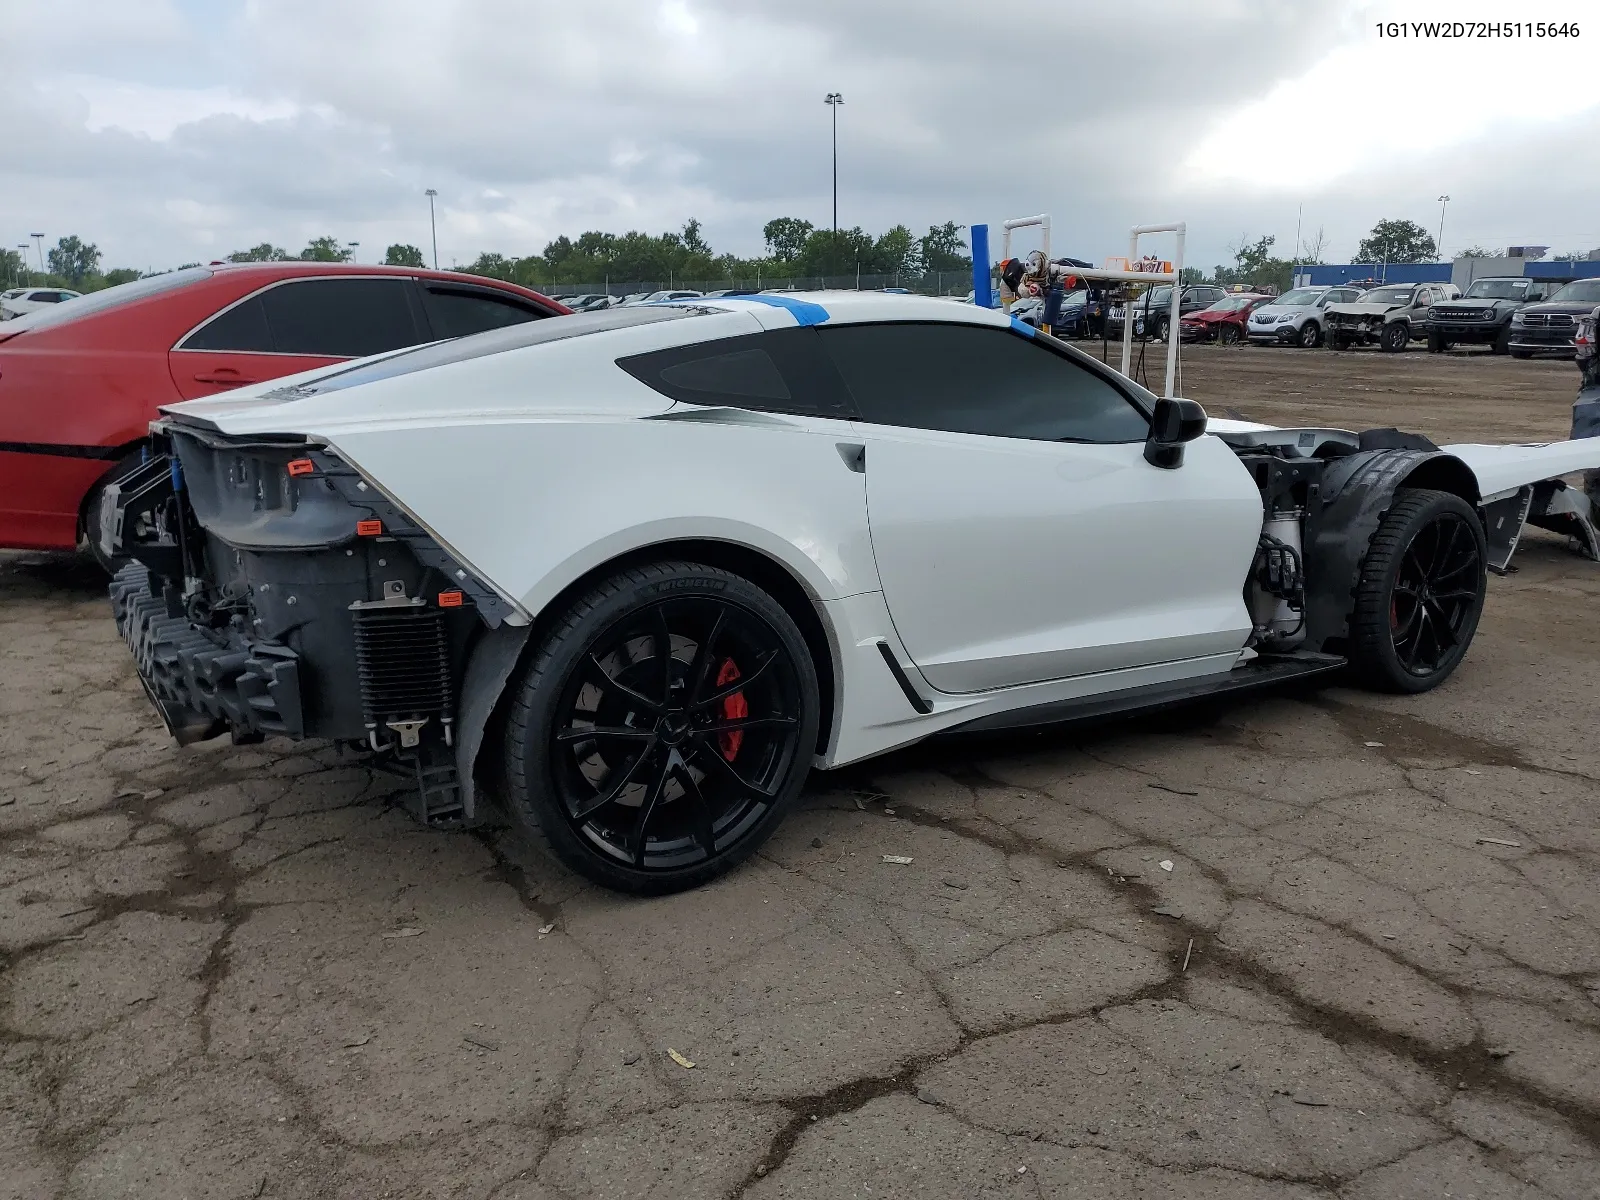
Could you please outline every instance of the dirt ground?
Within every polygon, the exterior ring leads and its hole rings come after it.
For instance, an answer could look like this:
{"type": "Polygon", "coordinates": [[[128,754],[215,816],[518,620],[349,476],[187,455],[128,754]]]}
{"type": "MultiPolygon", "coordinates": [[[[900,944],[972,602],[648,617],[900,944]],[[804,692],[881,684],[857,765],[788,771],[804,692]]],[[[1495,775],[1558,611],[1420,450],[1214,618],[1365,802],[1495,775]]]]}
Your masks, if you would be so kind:
{"type": "MultiPolygon", "coordinates": [[[[391,803],[389,783],[317,746],[173,747],[141,693],[93,572],[74,559],[0,557],[0,1197],[827,1197],[1158,1197],[1166,1200],[1600,1197],[1600,569],[1536,534],[1491,593],[1472,656],[1438,692],[1404,700],[1329,687],[1087,730],[930,745],[813,780],[802,808],[753,862],[714,886],[670,899],[637,901],[590,889],[497,830],[447,836],[418,829],[391,803]]],[[[1455,356],[1203,349],[1185,353],[1187,393],[1265,420],[1408,427],[1443,439],[1560,437],[1577,378],[1572,366],[1455,356]]]]}

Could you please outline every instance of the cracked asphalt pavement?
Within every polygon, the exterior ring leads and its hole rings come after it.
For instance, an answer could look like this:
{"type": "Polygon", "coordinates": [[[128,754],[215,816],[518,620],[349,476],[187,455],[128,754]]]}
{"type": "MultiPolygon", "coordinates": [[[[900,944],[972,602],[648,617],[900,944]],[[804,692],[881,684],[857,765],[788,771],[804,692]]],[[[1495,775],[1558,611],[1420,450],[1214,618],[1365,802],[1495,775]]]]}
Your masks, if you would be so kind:
{"type": "Polygon", "coordinates": [[[393,783],[321,746],[172,746],[142,695],[93,570],[75,559],[0,555],[0,1197],[803,1197],[1505,1198],[1600,1197],[1600,632],[1600,569],[1535,533],[1491,593],[1472,656],[1446,687],[1416,699],[1312,688],[1103,726],[1000,739],[944,741],[813,779],[802,806],[753,862],[711,887],[647,902],[598,891],[528,851],[508,830],[431,834],[402,815],[393,783]]]}

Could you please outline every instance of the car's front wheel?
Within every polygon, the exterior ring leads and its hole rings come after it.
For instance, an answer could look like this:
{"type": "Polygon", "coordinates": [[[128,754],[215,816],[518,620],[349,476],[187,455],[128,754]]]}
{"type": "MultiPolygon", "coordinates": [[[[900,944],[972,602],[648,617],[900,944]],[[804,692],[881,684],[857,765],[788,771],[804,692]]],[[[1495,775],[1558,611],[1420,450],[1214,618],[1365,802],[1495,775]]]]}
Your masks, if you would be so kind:
{"type": "Polygon", "coordinates": [[[1407,349],[1410,337],[1410,332],[1408,327],[1405,323],[1396,321],[1383,326],[1379,341],[1380,349],[1387,352],[1402,352],[1407,349]]]}
{"type": "Polygon", "coordinates": [[[1225,345],[1237,345],[1242,339],[1242,333],[1236,326],[1225,324],[1218,329],[1217,337],[1220,344],[1225,345]]]}
{"type": "Polygon", "coordinates": [[[700,564],[667,561],[618,572],[575,601],[544,637],[516,688],[507,724],[506,761],[509,808],[521,827],[572,869],[607,887],[644,895],[691,888],[718,876],[749,856],[782,820],[804,784],[816,742],[820,705],[816,670],[795,620],[770,595],[736,575],[700,564]]]}
{"type": "Polygon", "coordinates": [[[1301,328],[1297,337],[1298,344],[1301,348],[1312,349],[1318,347],[1321,342],[1321,327],[1315,320],[1308,320],[1301,328]]]}
{"type": "Polygon", "coordinates": [[[1486,584],[1486,551],[1484,533],[1475,509],[1460,497],[1448,492],[1410,488],[1401,490],[1372,539],[1360,573],[1350,625],[1350,664],[1358,680],[1377,690],[1407,693],[1426,692],[1445,680],[1458,667],[1474,635],[1483,606],[1486,584]]]}

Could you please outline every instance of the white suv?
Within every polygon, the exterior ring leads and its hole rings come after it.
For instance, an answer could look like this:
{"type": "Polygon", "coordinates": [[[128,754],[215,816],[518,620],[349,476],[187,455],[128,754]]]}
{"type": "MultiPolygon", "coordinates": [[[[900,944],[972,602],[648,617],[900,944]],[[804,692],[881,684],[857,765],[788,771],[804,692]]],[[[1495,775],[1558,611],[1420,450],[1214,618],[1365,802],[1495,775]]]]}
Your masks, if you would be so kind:
{"type": "Polygon", "coordinates": [[[1322,312],[1329,304],[1355,302],[1362,294],[1360,288],[1335,286],[1321,287],[1312,286],[1294,289],[1252,312],[1247,327],[1247,336],[1252,343],[1294,345],[1306,348],[1315,348],[1321,344],[1323,333],[1322,312]]]}
{"type": "Polygon", "coordinates": [[[21,288],[7,291],[0,295],[0,320],[8,320],[43,307],[78,297],[82,294],[72,290],[53,288],[21,288]]]}

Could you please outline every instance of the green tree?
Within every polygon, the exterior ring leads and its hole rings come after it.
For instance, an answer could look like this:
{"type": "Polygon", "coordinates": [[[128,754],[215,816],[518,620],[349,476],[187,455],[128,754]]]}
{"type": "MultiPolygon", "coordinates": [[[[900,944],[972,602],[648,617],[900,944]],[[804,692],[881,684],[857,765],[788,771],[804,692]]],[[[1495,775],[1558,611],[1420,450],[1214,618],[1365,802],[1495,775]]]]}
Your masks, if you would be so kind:
{"type": "Polygon", "coordinates": [[[1366,239],[1361,242],[1354,260],[1358,263],[1415,263],[1433,261],[1437,248],[1433,237],[1418,223],[1401,219],[1386,219],[1378,221],[1366,239]]]}
{"type": "Polygon", "coordinates": [[[877,239],[873,247],[874,273],[913,276],[921,274],[920,242],[905,225],[899,224],[892,227],[877,239]]]}
{"type": "Polygon", "coordinates": [[[711,247],[703,240],[701,223],[696,218],[692,218],[684,225],[681,235],[681,240],[685,250],[690,255],[712,257],[711,247]]]}
{"type": "Polygon", "coordinates": [[[1455,259],[1478,259],[1500,257],[1499,251],[1491,250],[1474,245],[1455,254],[1455,259]]]}
{"type": "Polygon", "coordinates": [[[1204,272],[1199,268],[1185,266],[1180,271],[1180,283],[1184,284],[1201,283],[1204,279],[1204,272]]]}
{"type": "Polygon", "coordinates": [[[422,251],[418,248],[409,244],[396,243],[389,246],[384,259],[385,265],[420,268],[425,265],[422,251]]]}
{"type": "Polygon", "coordinates": [[[961,253],[966,247],[965,239],[961,235],[962,226],[954,222],[947,222],[941,225],[930,226],[928,234],[920,241],[921,257],[924,271],[957,271],[971,267],[971,259],[961,253]]]}
{"type": "Polygon", "coordinates": [[[106,272],[103,278],[104,286],[111,287],[134,281],[141,278],[141,272],[132,268],[117,268],[106,272]]]}
{"type": "Polygon", "coordinates": [[[496,253],[483,253],[472,263],[460,269],[468,273],[510,281],[513,277],[514,262],[503,255],[496,253]]]}
{"type": "Polygon", "coordinates": [[[47,259],[50,272],[67,280],[69,285],[75,288],[98,270],[101,253],[94,244],[84,243],[77,235],[69,235],[60,239],[55,247],[48,252],[47,259]]]}
{"type": "Polygon", "coordinates": [[[331,236],[324,236],[311,240],[298,257],[300,261],[323,262],[347,262],[350,257],[350,251],[340,245],[337,239],[331,236]]]}
{"type": "Polygon", "coordinates": [[[767,222],[762,229],[769,255],[778,262],[787,263],[799,257],[815,227],[811,222],[792,217],[780,217],[767,222]]]}
{"type": "Polygon", "coordinates": [[[0,280],[4,281],[7,286],[14,286],[21,285],[23,280],[27,277],[27,268],[22,256],[18,251],[10,250],[0,250],[0,280]]]}
{"type": "Polygon", "coordinates": [[[285,261],[291,258],[287,251],[268,242],[264,242],[247,250],[233,252],[228,257],[229,262],[244,262],[285,261]]]}

